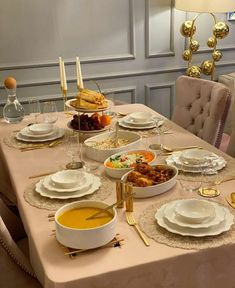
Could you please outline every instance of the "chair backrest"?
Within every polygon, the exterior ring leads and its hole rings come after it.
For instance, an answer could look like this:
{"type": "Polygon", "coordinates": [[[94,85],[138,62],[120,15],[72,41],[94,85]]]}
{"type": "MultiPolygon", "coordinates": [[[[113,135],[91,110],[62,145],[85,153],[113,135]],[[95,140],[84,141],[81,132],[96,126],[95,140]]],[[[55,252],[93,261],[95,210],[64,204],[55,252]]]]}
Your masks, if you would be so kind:
{"type": "Polygon", "coordinates": [[[230,100],[231,98],[229,89],[222,84],[208,80],[193,78],[185,76],[180,76],[176,81],[176,104],[173,112],[172,121],[209,143],[219,148],[226,119],[230,105],[230,100]]]}
{"type": "MultiPolygon", "coordinates": [[[[20,249],[17,244],[13,239],[6,226],[1,215],[1,213],[5,219],[5,216],[10,214],[10,211],[8,211],[7,207],[4,207],[4,203],[0,199],[0,269],[1,273],[0,278],[0,287],[6,287],[10,288],[17,287],[28,287],[37,288],[42,287],[37,280],[28,258],[26,257],[20,249]]],[[[9,224],[15,217],[11,217],[8,222],[9,224]]],[[[13,223],[11,223],[11,228],[13,228],[13,223]]]]}
{"type": "Polygon", "coordinates": [[[229,143],[227,148],[226,153],[235,158],[235,114],[233,110],[232,117],[232,132],[230,136],[229,143]]]}

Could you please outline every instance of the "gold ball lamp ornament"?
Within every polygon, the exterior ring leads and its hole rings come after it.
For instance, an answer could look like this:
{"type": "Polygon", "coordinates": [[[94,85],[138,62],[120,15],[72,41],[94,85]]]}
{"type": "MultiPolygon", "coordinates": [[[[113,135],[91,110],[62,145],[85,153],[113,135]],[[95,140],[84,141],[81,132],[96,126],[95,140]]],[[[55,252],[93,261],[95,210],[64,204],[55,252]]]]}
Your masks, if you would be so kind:
{"type": "Polygon", "coordinates": [[[214,64],[212,60],[207,60],[203,61],[203,62],[201,66],[201,70],[203,74],[208,75],[212,75],[214,68],[214,64]]]}
{"type": "Polygon", "coordinates": [[[192,52],[191,51],[187,49],[187,50],[184,51],[182,55],[182,58],[186,61],[190,61],[192,57],[192,52]]]}
{"type": "Polygon", "coordinates": [[[201,74],[201,70],[199,66],[194,65],[190,67],[188,69],[187,67],[186,74],[187,76],[196,78],[200,78],[201,74]]]}
{"type": "Polygon", "coordinates": [[[189,47],[191,51],[195,52],[199,49],[199,45],[200,46],[198,41],[196,40],[192,40],[190,43],[189,47]]]}
{"type": "Polygon", "coordinates": [[[212,57],[215,62],[218,62],[222,57],[222,52],[218,50],[216,50],[212,53],[212,57]]]}
{"type": "Polygon", "coordinates": [[[212,48],[216,47],[217,43],[217,39],[213,36],[213,37],[208,38],[207,42],[207,46],[210,48],[212,48]]]}
{"type": "Polygon", "coordinates": [[[186,21],[181,25],[181,29],[180,30],[182,35],[187,38],[192,37],[193,35],[196,31],[196,26],[193,26],[193,22],[191,21],[186,21]]]}
{"type": "Polygon", "coordinates": [[[226,23],[222,22],[217,22],[214,27],[213,29],[213,33],[216,38],[222,39],[226,37],[229,33],[229,27],[226,23]]]}

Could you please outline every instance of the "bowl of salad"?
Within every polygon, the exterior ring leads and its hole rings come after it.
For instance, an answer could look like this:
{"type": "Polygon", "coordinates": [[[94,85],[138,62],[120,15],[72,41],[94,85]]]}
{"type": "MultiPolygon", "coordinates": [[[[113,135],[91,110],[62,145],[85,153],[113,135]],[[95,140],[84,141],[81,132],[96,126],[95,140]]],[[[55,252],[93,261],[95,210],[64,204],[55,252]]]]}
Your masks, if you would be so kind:
{"type": "Polygon", "coordinates": [[[131,150],[129,151],[128,151],[121,152],[114,154],[106,159],[104,163],[105,170],[107,174],[108,175],[113,178],[119,179],[125,174],[129,171],[135,168],[136,165],[140,163],[151,163],[156,159],[156,155],[153,151],[145,150],[131,150]]]}

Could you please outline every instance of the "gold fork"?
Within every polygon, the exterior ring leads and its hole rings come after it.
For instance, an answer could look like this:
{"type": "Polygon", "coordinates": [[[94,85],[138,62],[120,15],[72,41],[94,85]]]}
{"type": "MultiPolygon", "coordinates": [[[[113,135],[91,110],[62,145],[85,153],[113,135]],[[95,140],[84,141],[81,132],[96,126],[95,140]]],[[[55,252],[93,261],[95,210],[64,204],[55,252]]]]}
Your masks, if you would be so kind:
{"type": "Polygon", "coordinates": [[[126,216],[127,222],[130,226],[134,226],[134,227],[141,238],[145,244],[146,246],[150,246],[150,245],[147,240],[145,236],[141,231],[137,224],[137,223],[134,218],[132,212],[126,212],[126,216]]]}

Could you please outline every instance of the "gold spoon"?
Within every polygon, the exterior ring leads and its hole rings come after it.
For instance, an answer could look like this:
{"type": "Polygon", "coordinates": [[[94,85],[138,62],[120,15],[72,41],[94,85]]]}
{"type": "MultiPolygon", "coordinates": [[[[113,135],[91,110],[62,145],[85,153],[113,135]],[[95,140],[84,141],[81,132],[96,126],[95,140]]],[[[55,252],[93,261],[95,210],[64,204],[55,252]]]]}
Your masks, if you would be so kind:
{"type": "Polygon", "coordinates": [[[164,145],[158,144],[153,144],[149,145],[149,148],[155,150],[163,150],[167,152],[182,151],[180,150],[192,149],[196,148],[198,149],[202,149],[202,147],[194,146],[192,146],[178,147],[172,148],[164,145]]]}

